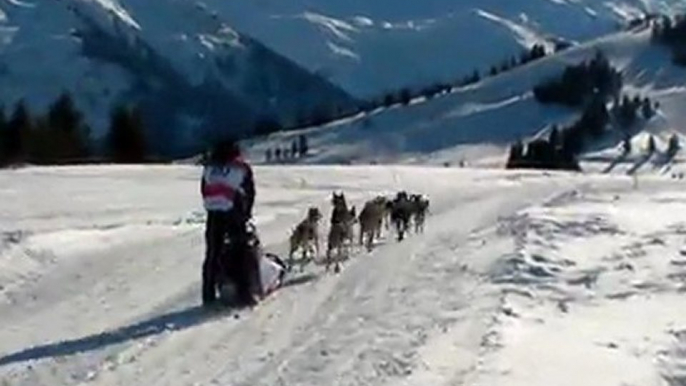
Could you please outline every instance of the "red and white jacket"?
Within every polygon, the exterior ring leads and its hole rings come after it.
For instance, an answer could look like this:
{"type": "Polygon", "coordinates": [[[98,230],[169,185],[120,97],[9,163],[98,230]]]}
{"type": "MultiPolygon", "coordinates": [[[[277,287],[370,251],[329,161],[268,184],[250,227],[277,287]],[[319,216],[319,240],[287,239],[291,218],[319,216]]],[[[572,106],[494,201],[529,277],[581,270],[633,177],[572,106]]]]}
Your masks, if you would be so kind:
{"type": "Polygon", "coordinates": [[[238,209],[244,212],[247,217],[251,216],[252,208],[254,201],[255,191],[252,170],[249,165],[240,159],[237,159],[222,165],[207,165],[204,167],[201,186],[204,206],[207,211],[230,211],[238,209]],[[239,203],[244,207],[236,208],[239,203]]]}

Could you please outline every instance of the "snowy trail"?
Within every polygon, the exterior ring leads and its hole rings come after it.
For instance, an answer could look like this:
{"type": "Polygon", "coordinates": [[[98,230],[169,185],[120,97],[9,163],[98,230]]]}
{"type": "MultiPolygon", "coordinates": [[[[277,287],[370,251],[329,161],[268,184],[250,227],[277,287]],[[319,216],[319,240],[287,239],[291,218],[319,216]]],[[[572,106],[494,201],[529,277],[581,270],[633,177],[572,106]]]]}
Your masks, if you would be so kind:
{"type": "MultiPolygon", "coordinates": [[[[185,192],[154,205],[154,200],[136,195],[178,194],[167,187],[195,192],[194,168],[156,170],[160,184],[140,185],[152,172],[116,169],[98,190],[90,187],[78,193],[74,181],[97,177],[86,168],[27,172],[18,190],[45,179],[67,180],[53,192],[58,198],[65,189],[64,213],[74,213],[67,195],[79,193],[82,200],[100,209],[111,183],[127,193],[120,205],[134,208],[137,201],[145,210],[132,209],[123,216],[136,223],[147,224],[150,218],[185,218],[189,221],[171,221],[166,228],[159,225],[139,226],[138,231],[153,236],[149,239],[140,239],[56,261],[36,275],[20,280],[0,304],[2,315],[0,373],[13,384],[96,384],[100,385],[225,383],[236,384],[268,384],[285,379],[290,384],[314,384],[336,378],[342,383],[384,382],[402,376],[416,366],[413,357],[438,324],[448,323],[466,302],[460,294],[470,275],[460,272],[461,262],[451,256],[472,230],[494,223],[498,216],[539,200],[569,184],[540,176],[524,177],[526,184],[498,173],[412,168],[294,168],[285,174],[278,169],[261,169],[260,203],[257,217],[264,243],[282,254],[287,231],[311,203],[324,207],[332,189],[345,190],[356,205],[378,192],[389,192],[402,188],[425,192],[433,198],[434,212],[425,235],[415,236],[404,243],[386,242],[369,255],[363,254],[349,262],[340,276],[324,275],[321,267],[309,267],[301,282],[284,289],[255,310],[235,319],[229,314],[209,317],[197,308],[198,269],[203,249],[199,219],[192,217],[198,207],[185,192]],[[457,294],[445,300],[445,291],[457,294]]],[[[49,231],[83,223],[85,218],[53,218],[49,231]]],[[[38,235],[46,226],[44,221],[25,221],[21,224],[38,235]]],[[[93,217],[99,221],[110,222],[104,215],[93,217]]],[[[87,204],[78,207],[83,212],[89,211],[87,204]]]]}
{"type": "Polygon", "coordinates": [[[151,168],[99,168],[32,169],[0,173],[0,180],[13,180],[0,194],[8,198],[29,195],[39,183],[51,183],[53,206],[41,206],[41,193],[25,199],[21,206],[2,206],[3,229],[24,232],[0,250],[0,381],[0,385],[357,385],[401,385],[510,384],[545,385],[558,382],[556,368],[569,357],[579,361],[575,369],[592,375],[595,362],[579,360],[587,356],[610,370],[631,364],[635,372],[607,371],[585,383],[604,380],[617,385],[640,379],[659,386],[660,373],[680,381],[683,344],[668,339],[686,326],[679,314],[677,292],[663,292],[682,281],[680,252],[679,236],[686,220],[679,218],[683,195],[670,191],[679,187],[667,180],[645,179],[642,192],[633,191],[630,177],[409,167],[318,167],[258,168],[259,200],[256,216],[262,239],[268,250],[283,254],[288,231],[311,204],[324,208],[326,219],[332,190],[343,190],[357,207],[376,194],[402,189],[429,194],[433,204],[426,232],[398,244],[387,235],[372,253],[357,252],[339,275],[325,274],[321,266],[310,266],[291,283],[251,311],[204,312],[199,306],[199,267],[203,253],[201,217],[197,214],[197,168],[177,167],[151,168]],[[633,268],[616,270],[613,255],[634,254],[638,244],[647,250],[659,236],[668,250],[656,250],[651,260],[632,260],[633,268]],[[630,332],[636,306],[653,310],[660,315],[643,330],[630,332]],[[620,356],[609,358],[606,344],[634,347],[647,337],[656,343],[640,355],[615,349],[620,356]],[[570,345],[574,350],[547,355],[546,367],[538,372],[534,357],[552,345],[570,345]],[[580,292],[577,285],[598,276],[602,285],[580,292]],[[590,329],[603,316],[612,329],[590,329]],[[47,258],[16,251],[41,251],[47,258]],[[620,340],[616,331],[628,331],[620,340]]]}
{"type": "MultiPolygon", "coordinates": [[[[183,373],[188,373],[187,381],[196,380],[198,369],[189,364],[198,362],[198,356],[208,356],[207,346],[215,352],[208,357],[221,359],[218,367],[204,383],[251,385],[266,385],[282,383],[292,385],[327,384],[380,384],[408,374],[412,371],[414,352],[435,326],[450,321],[450,312],[443,314],[445,307],[457,311],[464,306],[460,295],[441,300],[446,293],[460,294],[459,260],[454,260],[439,269],[435,267],[474,227],[490,223],[500,214],[514,209],[512,201],[503,199],[502,192],[485,192],[484,197],[464,202],[473,205],[472,210],[462,205],[433,218],[428,227],[438,230],[403,244],[391,244],[368,256],[362,256],[348,266],[340,277],[324,277],[309,288],[304,287],[285,290],[248,319],[238,333],[218,334],[199,346],[195,337],[189,336],[195,348],[187,348],[171,367],[175,370],[170,374],[168,369],[144,379],[153,384],[163,384],[184,378],[183,373]],[[455,209],[471,220],[454,227],[455,209]],[[435,281],[446,284],[439,287],[430,284],[435,281]],[[309,298],[311,292],[317,293],[315,300],[309,298]],[[227,344],[236,338],[241,344],[227,344]],[[445,245],[445,239],[451,240],[453,245],[445,245]],[[299,302],[309,303],[302,309],[299,302]],[[447,301],[443,308],[435,306],[447,301]]],[[[136,363],[143,368],[150,368],[144,361],[136,363]]],[[[117,382],[122,385],[132,380],[125,380],[117,382]]]]}

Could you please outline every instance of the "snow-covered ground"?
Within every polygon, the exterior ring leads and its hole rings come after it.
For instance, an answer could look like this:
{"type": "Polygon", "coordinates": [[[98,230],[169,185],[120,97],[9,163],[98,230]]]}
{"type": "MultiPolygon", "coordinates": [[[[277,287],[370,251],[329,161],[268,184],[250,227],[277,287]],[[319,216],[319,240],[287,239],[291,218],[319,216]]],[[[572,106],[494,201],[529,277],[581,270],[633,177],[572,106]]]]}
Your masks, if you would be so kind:
{"type": "Polygon", "coordinates": [[[433,206],[426,233],[397,244],[388,234],[371,254],[358,251],[339,275],[325,274],[322,267],[313,265],[253,311],[206,314],[199,309],[199,266],[202,259],[202,213],[198,197],[198,168],[187,166],[32,168],[0,172],[0,383],[4,385],[323,385],[548,385],[552,384],[683,385],[686,316],[679,307],[684,285],[683,237],[686,227],[686,198],[678,181],[643,176],[637,186],[626,176],[578,175],[402,166],[356,167],[261,167],[256,169],[258,184],[257,222],[266,248],[283,255],[289,230],[311,204],[319,206],[328,214],[331,191],[342,189],[356,206],[377,194],[404,189],[429,195],[433,206]]]}
{"type": "Polygon", "coordinates": [[[683,214],[686,208],[681,186],[657,179],[641,180],[636,190],[627,189],[629,182],[606,189],[591,186],[540,206],[521,211],[506,221],[500,231],[512,235],[514,247],[512,253],[502,258],[494,276],[501,289],[501,313],[493,319],[485,356],[486,366],[473,384],[495,385],[592,384],[621,385],[681,385],[685,381],[683,347],[683,331],[686,316],[681,309],[686,281],[684,239],[686,219],[683,214]]]}

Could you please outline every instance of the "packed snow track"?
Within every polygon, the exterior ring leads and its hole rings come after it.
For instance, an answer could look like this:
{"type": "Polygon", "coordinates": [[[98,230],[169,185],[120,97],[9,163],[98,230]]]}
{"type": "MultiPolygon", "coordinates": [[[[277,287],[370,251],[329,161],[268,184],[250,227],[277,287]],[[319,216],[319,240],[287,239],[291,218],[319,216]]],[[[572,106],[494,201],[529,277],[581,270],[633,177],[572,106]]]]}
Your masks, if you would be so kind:
{"type": "MultiPolygon", "coordinates": [[[[257,167],[258,197],[256,220],[266,249],[284,255],[289,232],[311,204],[320,207],[328,220],[331,192],[341,190],[356,207],[377,195],[403,190],[427,194],[433,202],[426,232],[398,243],[388,233],[370,254],[357,247],[339,275],[325,273],[323,266],[311,265],[253,310],[206,312],[199,307],[199,278],[203,252],[203,213],[198,195],[199,169],[190,166],[100,167],[30,168],[0,172],[0,385],[396,385],[509,384],[502,366],[516,368],[516,342],[494,342],[494,337],[508,337],[520,328],[546,338],[538,323],[522,318],[518,326],[502,322],[503,314],[515,315],[539,312],[527,303],[547,298],[534,280],[504,280],[503,264],[528,245],[517,233],[520,216],[533,219],[522,226],[542,230],[529,214],[535,208],[556,208],[595,192],[621,194],[633,187],[629,177],[595,176],[417,167],[257,167]],[[513,285],[532,295],[524,300],[513,298],[513,285]]],[[[555,384],[555,377],[517,378],[525,385],[555,384]]],[[[676,360],[654,371],[678,371],[681,362],[676,360]]],[[[676,313],[662,318],[675,329],[679,321],[676,313]]],[[[554,286],[551,275],[544,284],[554,286]]]]}

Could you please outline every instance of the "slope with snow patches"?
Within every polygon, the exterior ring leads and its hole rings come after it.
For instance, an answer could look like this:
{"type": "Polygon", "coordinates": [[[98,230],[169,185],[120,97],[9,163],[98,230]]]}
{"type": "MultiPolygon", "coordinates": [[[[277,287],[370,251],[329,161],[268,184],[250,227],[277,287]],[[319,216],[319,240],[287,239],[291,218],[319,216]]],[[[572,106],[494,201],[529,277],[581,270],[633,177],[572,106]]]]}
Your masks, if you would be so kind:
{"type": "Polygon", "coordinates": [[[595,176],[419,167],[257,167],[258,190],[257,220],[266,249],[283,254],[289,230],[311,204],[328,209],[331,190],[343,190],[356,206],[377,194],[406,189],[430,195],[433,209],[425,232],[397,244],[388,233],[370,254],[357,249],[339,275],[326,274],[322,266],[310,266],[254,310],[212,314],[199,309],[199,268],[202,258],[202,216],[197,195],[198,169],[193,167],[101,167],[35,168],[0,172],[0,225],[3,237],[0,258],[0,381],[4,385],[277,385],[519,385],[536,386],[585,384],[666,386],[683,384],[686,317],[680,310],[684,287],[684,196],[679,182],[649,177],[635,190],[629,177],[595,176]]]}
{"type": "Polygon", "coordinates": [[[32,0],[19,2],[0,0],[0,101],[11,107],[16,100],[23,98],[33,107],[42,109],[64,91],[72,92],[97,134],[102,132],[114,103],[139,104],[143,108],[147,123],[154,129],[153,142],[164,150],[173,152],[191,149],[214,131],[237,131],[252,127],[256,120],[273,117],[290,124],[305,111],[309,111],[325,100],[344,108],[352,106],[354,101],[346,92],[322,78],[308,72],[255,40],[232,29],[222,17],[202,3],[184,0],[162,0],[146,2],[126,0],[32,0]]]}
{"type": "Polygon", "coordinates": [[[413,1],[377,0],[326,0],[322,1],[292,0],[233,1],[209,0],[208,4],[230,20],[234,25],[310,70],[323,74],[358,96],[376,96],[386,91],[408,86],[423,86],[440,81],[453,81],[472,72],[475,68],[484,69],[505,59],[536,43],[552,46],[558,41],[583,42],[616,31],[632,19],[651,12],[669,13],[682,4],[678,1],[628,0],[596,1],[592,0],[570,1],[540,0],[433,0],[413,1]]]}
{"type": "MultiPolygon", "coordinates": [[[[686,134],[682,124],[686,118],[682,107],[686,101],[686,91],[682,86],[686,80],[686,69],[673,66],[668,49],[651,44],[649,30],[644,29],[607,36],[484,80],[472,86],[454,89],[449,93],[430,100],[417,98],[408,106],[395,106],[356,116],[320,127],[292,133],[281,133],[250,143],[251,153],[255,159],[263,158],[265,150],[286,144],[298,135],[306,134],[310,140],[311,156],[304,161],[309,163],[390,162],[442,164],[464,162],[502,166],[506,158],[506,149],[515,140],[533,137],[552,124],[566,124],[579,116],[578,110],[552,105],[543,105],[537,102],[532,93],[533,87],[542,81],[560,74],[565,66],[590,59],[598,50],[603,51],[624,74],[625,84],[624,92],[633,95],[638,94],[659,102],[661,106],[657,116],[642,126],[640,132],[658,134],[666,141],[671,132],[686,134]]],[[[637,136],[635,148],[637,152],[644,147],[637,136]]],[[[606,153],[602,168],[612,161],[606,153]]],[[[607,146],[614,147],[616,142],[608,142],[607,146]]]]}

